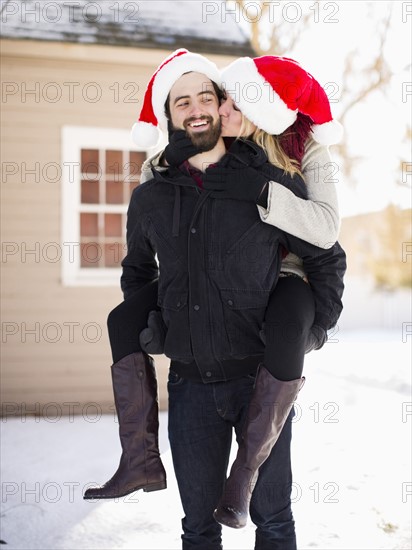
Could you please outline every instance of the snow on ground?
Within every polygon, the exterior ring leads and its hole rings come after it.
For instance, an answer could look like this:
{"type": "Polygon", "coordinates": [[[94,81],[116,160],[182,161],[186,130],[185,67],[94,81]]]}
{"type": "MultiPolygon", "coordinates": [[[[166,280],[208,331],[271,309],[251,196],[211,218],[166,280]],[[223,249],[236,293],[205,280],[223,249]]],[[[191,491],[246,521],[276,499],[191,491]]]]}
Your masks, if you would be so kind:
{"type": "MultiPolygon", "coordinates": [[[[308,355],[305,368],[306,383],[299,396],[294,424],[293,441],[294,486],[292,495],[299,549],[375,550],[412,548],[410,523],[412,495],[411,448],[412,402],[410,390],[410,342],[400,332],[340,333],[320,351],[308,355]]],[[[0,538],[6,542],[9,549],[104,549],[171,550],[180,548],[180,520],[182,515],[167,439],[167,413],[161,413],[160,447],[168,476],[168,489],[148,494],[139,492],[118,501],[87,502],[82,499],[83,492],[89,483],[106,481],[117,467],[120,452],[115,419],[110,414],[96,419],[91,408],[87,416],[64,417],[56,421],[32,418],[4,419],[1,425],[3,447],[1,465],[2,489],[0,538]]],[[[250,523],[240,531],[224,528],[224,550],[253,549],[254,531],[250,523]]]]}

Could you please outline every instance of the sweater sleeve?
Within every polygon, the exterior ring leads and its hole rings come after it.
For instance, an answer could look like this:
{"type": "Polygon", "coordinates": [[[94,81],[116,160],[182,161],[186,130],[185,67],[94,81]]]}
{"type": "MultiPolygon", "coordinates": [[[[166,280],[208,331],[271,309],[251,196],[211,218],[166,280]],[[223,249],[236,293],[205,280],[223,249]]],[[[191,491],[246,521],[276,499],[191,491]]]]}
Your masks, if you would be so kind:
{"type": "Polygon", "coordinates": [[[308,200],[304,200],[295,196],[290,190],[274,181],[269,182],[268,202],[267,209],[258,205],[259,214],[263,222],[275,226],[312,244],[325,248],[331,248],[338,238],[340,226],[340,221],[336,189],[334,182],[335,170],[335,165],[332,161],[327,147],[320,145],[311,139],[306,143],[305,154],[302,161],[302,173],[307,186],[308,200]]]}

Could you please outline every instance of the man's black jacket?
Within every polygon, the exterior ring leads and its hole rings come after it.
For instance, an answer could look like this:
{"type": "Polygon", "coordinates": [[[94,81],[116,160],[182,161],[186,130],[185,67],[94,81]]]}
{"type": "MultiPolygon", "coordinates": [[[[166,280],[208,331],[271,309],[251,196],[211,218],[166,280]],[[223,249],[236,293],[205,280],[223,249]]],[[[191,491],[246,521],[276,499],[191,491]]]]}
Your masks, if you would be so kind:
{"type": "MultiPolygon", "coordinates": [[[[200,190],[193,179],[173,167],[162,173],[153,171],[153,179],[142,184],[133,191],[128,211],[127,230],[128,252],[122,263],[121,285],[126,299],[148,282],[159,277],[158,304],[161,308],[167,331],[165,343],[165,355],[179,362],[196,362],[205,383],[226,379],[225,362],[263,355],[264,345],[259,334],[261,330],[270,295],[277,282],[282,258],[281,245],[301,258],[315,298],[316,309],[315,324],[327,330],[335,326],[342,309],[343,278],[346,268],[346,255],[338,243],[326,251],[262,222],[255,204],[251,202],[212,198],[211,193],[200,190]]],[[[256,155],[258,148],[250,142],[237,142],[236,157],[247,163],[262,164],[256,169],[269,170],[265,155],[256,155]]],[[[226,163],[232,149],[219,162],[226,163]]]]}

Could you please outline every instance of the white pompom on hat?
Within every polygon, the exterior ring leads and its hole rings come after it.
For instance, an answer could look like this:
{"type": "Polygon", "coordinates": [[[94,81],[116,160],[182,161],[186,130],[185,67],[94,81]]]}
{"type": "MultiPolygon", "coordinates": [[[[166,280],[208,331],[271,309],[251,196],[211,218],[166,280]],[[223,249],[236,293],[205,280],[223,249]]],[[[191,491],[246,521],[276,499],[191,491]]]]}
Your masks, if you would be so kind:
{"type": "Polygon", "coordinates": [[[132,132],[132,139],[139,147],[148,148],[156,146],[159,141],[161,134],[160,130],[167,130],[167,119],[165,115],[165,104],[170,91],[175,82],[184,74],[188,72],[197,72],[205,75],[220,87],[221,81],[220,72],[215,64],[200,54],[192,53],[185,49],[178,49],[165,59],[156,70],[150,80],[145,93],[142,109],[138,121],[133,125],[132,132]]]}
{"type": "Polygon", "coordinates": [[[322,145],[329,145],[340,142],[343,132],[342,125],[333,119],[328,98],[325,91],[316,80],[295,61],[289,58],[268,55],[252,59],[248,57],[240,58],[233,62],[221,72],[222,83],[227,93],[233,100],[243,114],[259,128],[272,135],[279,135],[295,122],[298,112],[309,116],[313,123],[312,130],[313,138],[322,145]]]}

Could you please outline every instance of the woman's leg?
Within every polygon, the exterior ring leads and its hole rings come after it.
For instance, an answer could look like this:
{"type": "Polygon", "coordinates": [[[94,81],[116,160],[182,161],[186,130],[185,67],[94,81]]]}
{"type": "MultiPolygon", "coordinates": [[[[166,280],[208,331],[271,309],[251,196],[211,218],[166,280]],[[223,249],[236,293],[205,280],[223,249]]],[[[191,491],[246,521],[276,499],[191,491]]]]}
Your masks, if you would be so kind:
{"type": "Polygon", "coordinates": [[[108,327],[114,363],[111,368],[113,389],[119,425],[119,432],[122,449],[122,453],[119,466],[113,477],[101,487],[89,488],[84,495],[84,499],[104,499],[121,497],[137,490],[152,491],[166,488],[166,474],[159,455],[158,442],[158,416],[157,383],[153,359],[140,349],[139,334],[147,325],[148,312],[156,308],[157,300],[157,281],[154,281],[115,308],[109,315],[108,327]]]}
{"type": "Polygon", "coordinates": [[[214,515],[215,519],[225,525],[235,528],[244,527],[246,524],[250,500],[259,469],[269,456],[281,433],[286,420],[289,415],[304,380],[301,376],[307,337],[314,319],[314,301],[309,285],[299,278],[286,277],[280,279],[270,298],[265,319],[266,348],[264,362],[259,369],[240,445],[222,496],[214,515]]]}
{"type": "Polygon", "coordinates": [[[286,381],[298,379],[302,374],[307,341],[309,333],[314,321],[315,311],[315,305],[313,296],[310,286],[302,278],[293,276],[281,277],[271,295],[265,317],[265,333],[266,345],[264,359],[264,364],[267,370],[278,380],[286,381]]]}
{"type": "Polygon", "coordinates": [[[158,309],[157,303],[158,293],[158,281],[156,280],[144,286],[144,287],[129,298],[121,303],[111,311],[108,317],[107,322],[109,336],[113,359],[114,363],[132,353],[138,352],[142,351],[139,339],[140,332],[147,327],[147,322],[150,311],[158,309]]]}

